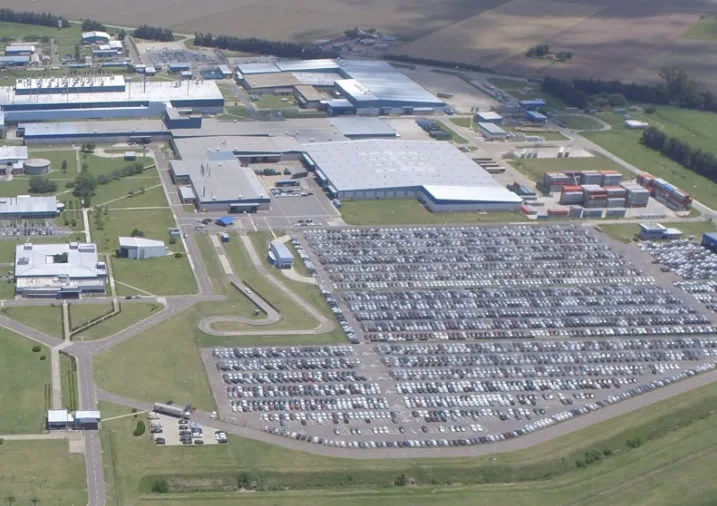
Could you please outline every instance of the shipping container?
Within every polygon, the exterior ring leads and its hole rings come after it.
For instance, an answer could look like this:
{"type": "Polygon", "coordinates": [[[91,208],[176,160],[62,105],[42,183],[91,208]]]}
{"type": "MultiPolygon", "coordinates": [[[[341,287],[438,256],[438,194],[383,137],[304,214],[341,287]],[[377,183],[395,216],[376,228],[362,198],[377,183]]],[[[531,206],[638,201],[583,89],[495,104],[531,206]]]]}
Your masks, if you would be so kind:
{"type": "Polygon", "coordinates": [[[546,212],[551,216],[568,216],[570,210],[566,209],[550,209],[546,212]]]}

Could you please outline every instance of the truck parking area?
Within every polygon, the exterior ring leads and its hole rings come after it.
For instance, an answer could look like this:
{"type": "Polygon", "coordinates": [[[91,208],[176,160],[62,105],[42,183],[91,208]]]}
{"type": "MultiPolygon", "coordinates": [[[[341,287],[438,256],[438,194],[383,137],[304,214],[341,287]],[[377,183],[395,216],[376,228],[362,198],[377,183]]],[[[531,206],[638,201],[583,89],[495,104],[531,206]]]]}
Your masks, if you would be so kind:
{"type": "Polygon", "coordinates": [[[202,353],[222,419],[312,443],[344,448],[440,447],[484,444],[517,437],[715,368],[717,349],[714,325],[702,307],[689,305],[669,287],[663,287],[583,227],[561,225],[538,227],[403,227],[380,229],[307,229],[299,240],[316,270],[322,290],[334,297],[359,337],[359,345],[204,349],[202,353]]]}

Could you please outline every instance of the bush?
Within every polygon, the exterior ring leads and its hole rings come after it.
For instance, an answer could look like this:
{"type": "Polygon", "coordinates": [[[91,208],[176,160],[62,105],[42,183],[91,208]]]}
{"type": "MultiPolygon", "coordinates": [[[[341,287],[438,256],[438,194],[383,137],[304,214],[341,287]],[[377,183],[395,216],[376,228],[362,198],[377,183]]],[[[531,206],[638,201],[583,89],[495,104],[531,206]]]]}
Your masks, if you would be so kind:
{"type": "Polygon", "coordinates": [[[657,110],[655,106],[651,105],[645,108],[645,113],[648,114],[654,114],[657,110]]]}
{"type": "Polygon", "coordinates": [[[154,482],[152,486],[152,492],[155,493],[160,493],[164,494],[169,492],[169,485],[167,480],[165,479],[159,479],[154,482]]]}
{"type": "Polygon", "coordinates": [[[71,189],[75,187],[75,182],[71,181],[66,183],[65,182],[65,187],[69,189],[71,189]]]}
{"type": "Polygon", "coordinates": [[[183,257],[182,253],[180,252],[176,252],[174,255],[175,258],[180,259],[183,257]]]}
{"type": "Polygon", "coordinates": [[[33,344],[32,351],[36,353],[41,351],[41,346],[39,345],[34,345],[33,344]]]}
{"type": "Polygon", "coordinates": [[[107,184],[111,182],[111,178],[109,176],[102,174],[104,175],[99,175],[97,178],[97,184],[102,185],[103,185],[107,184]]]}
{"type": "Polygon", "coordinates": [[[630,448],[637,448],[641,446],[642,444],[642,439],[638,436],[636,436],[626,441],[626,445],[630,448]]]}
{"type": "Polygon", "coordinates": [[[134,436],[137,437],[142,435],[145,433],[146,429],[145,423],[141,420],[139,420],[133,433],[134,436]]]}
{"type": "Polygon", "coordinates": [[[397,486],[403,487],[407,485],[408,484],[408,480],[405,474],[401,473],[403,474],[401,474],[395,478],[394,483],[397,486]]]}
{"type": "Polygon", "coordinates": [[[141,229],[135,228],[134,228],[131,233],[131,237],[144,237],[145,234],[144,233],[141,229]]]}
{"type": "Polygon", "coordinates": [[[42,361],[46,360],[46,356],[45,355],[41,355],[40,358],[41,362],[42,361]]]}

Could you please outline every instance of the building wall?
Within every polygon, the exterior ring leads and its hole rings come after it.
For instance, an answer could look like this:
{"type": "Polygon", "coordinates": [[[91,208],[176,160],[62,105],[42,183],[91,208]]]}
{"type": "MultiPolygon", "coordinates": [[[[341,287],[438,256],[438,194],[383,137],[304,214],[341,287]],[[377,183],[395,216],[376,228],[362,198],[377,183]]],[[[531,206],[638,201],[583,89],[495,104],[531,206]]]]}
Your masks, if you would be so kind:
{"type": "Polygon", "coordinates": [[[498,212],[520,211],[521,203],[476,202],[458,203],[445,203],[437,202],[424,195],[420,195],[418,200],[424,204],[429,211],[438,213],[443,212],[483,212],[487,211],[498,212]]]}
{"type": "Polygon", "coordinates": [[[145,259],[162,257],[167,255],[167,250],[166,246],[150,246],[146,247],[131,247],[121,248],[120,255],[130,259],[145,259]]]}
{"type": "Polygon", "coordinates": [[[163,132],[157,132],[153,134],[147,133],[129,133],[107,134],[87,134],[68,136],[35,136],[25,137],[25,145],[48,144],[65,144],[89,141],[94,141],[98,143],[107,143],[126,142],[132,137],[147,135],[151,136],[153,141],[166,141],[171,138],[171,134],[168,130],[163,132]]]}

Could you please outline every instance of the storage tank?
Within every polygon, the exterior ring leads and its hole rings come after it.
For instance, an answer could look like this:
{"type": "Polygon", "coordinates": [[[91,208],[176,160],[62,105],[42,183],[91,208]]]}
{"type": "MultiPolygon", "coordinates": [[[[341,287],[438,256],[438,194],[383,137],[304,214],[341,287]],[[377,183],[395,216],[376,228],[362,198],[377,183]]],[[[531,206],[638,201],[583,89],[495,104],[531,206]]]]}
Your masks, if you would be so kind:
{"type": "Polygon", "coordinates": [[[24,173],[30,175],[35,175],[46,174],[50,171],[51,167],[51,161],[46,159],[38,159],[29,159],[25,161],[23,165],[24,173]]]}

